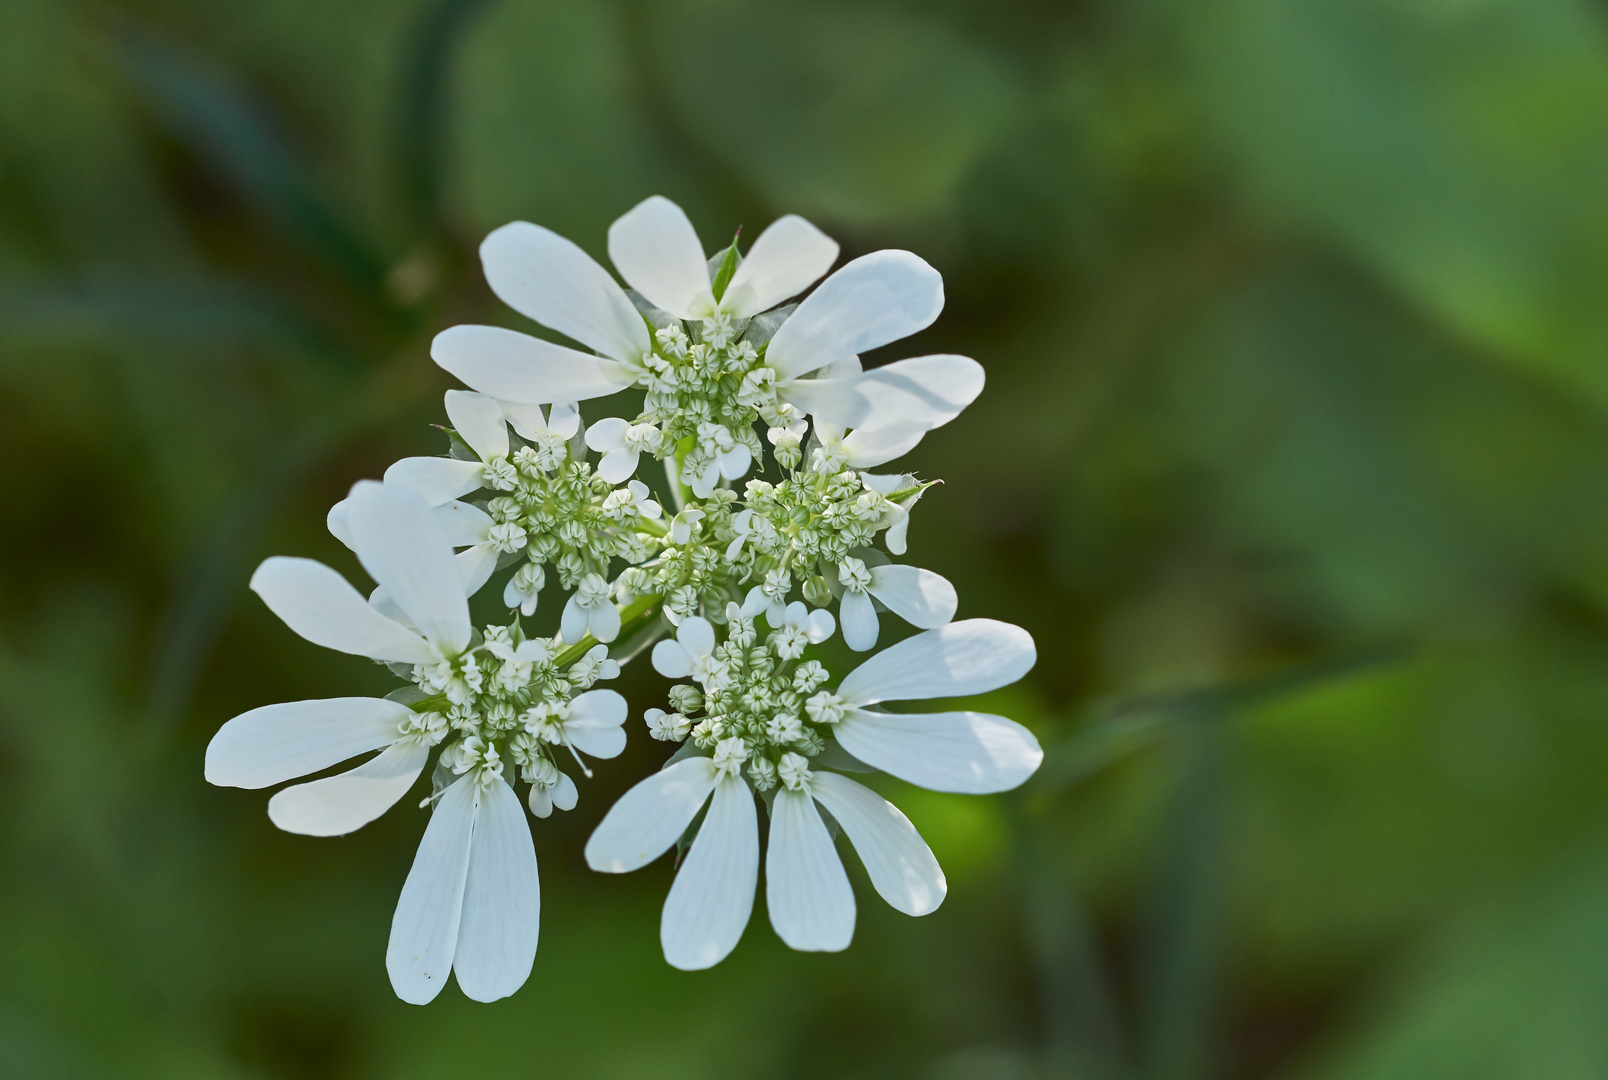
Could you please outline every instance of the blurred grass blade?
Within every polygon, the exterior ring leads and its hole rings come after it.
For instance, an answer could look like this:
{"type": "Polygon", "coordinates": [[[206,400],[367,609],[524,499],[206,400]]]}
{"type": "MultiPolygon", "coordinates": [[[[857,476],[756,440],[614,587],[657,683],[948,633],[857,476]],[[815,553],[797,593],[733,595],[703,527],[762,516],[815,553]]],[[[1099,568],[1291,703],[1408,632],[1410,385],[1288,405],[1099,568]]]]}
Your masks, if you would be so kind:
{"type": "Polygon", "coordinates": [[[394,123],[393,150],[394,166],[409,222],[422,233],[442,229],[441,196],[446,128],[449,113],[448,82],[458,50],[475,17],[488,6],[492,0],[441,0],[427,7],[414,25],[404,55],[394,123]]]}
{"type": "Polygon", "coordinates": [[[300,248],[341,277],[369,291],[379,290],[386,270],[385,262],[353,229],[349,228],[257,108],[232,86],[200,64],[142,34],[127,31],[120,37],[120,55],[127,70],[168,131],[227,181],[241,199],[300,248]]]}
{"type": "Polygon", "coordinates": [[[1046,746],[1044,762],[1025,790],[1031,795],[1042,795],[1072,787],[1117,761],[1153,744],[1171,725],[1186,720],[1220,717],[1232,709],[1250,707],[1304,692],[1323,683],[1367,673],[1380,666],[1398,664],[1410,658],[1413,650],[1403,645],[1384,645],[1339,657],[1300,664],[1265,675],[1182,691],[1106,702],[1091,709],[1095,717],[1072,736],[1046,746]]]}
{"type": "Polygon", "coordinates": [[[1175,795],[1168,838],[1153,903],[1141,969],[1141,1057],[1146,1080],[1202,1080],[1211,1073],[1214,988],[1217,980],[1218,929],[1224,849],[1222,774],[1222,744],[1225,734],[1213,716],[1200,716],[1197,721],[1176,726],[1181,773],[1175,795]]]}
{"type": "Polygon", "coordinates": [[[214,280],[173,281],[119,279],[78,284],[23,285],[0,288],[0,339],[52,344],[125,343],[132,338],[175,344],[253,343],[285,346],[308,352],[345,357],[319,329],[291,308],[279,305],[257,291],[214,280]]]}
{"type": "Polygon", "coordinates": [[[1041,820],[1021,813],[1019,807],[1012,813],[1015,835],[1016,867],[1023,911],[1036,970],[1045,1036],[1044,1060],[1040,1072],[1049,1080],[1120,1080],[1129,1075],[1124,1056],[1119,1014],[1090,923],[1072,885],[1060,868],[1057,839],[1047,835],[1041,820]]]}
{"type": "Polygon", "coordinates": [[[194,689],[222,627],[246,593],[242,586],[247,577],[254,546],[269,521],[301,482],[348,432],[354,418],[348,410],[339,410],[290,440],[267,465],[256,483],[236,502],[199,550],[189,553],[175,572],[165,612],[153,640],[159,643],[146,703],[147,724],[159,737],[169,733],[188,708],[194,689]]]}

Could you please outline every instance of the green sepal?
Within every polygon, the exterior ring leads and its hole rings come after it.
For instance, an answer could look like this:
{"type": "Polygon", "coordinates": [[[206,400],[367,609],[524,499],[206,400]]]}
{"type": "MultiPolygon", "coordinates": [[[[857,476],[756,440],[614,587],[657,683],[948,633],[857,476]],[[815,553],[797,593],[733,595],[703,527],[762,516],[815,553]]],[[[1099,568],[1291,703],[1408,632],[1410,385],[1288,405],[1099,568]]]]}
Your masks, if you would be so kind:
{"type": "Polygon", "coordinates": [[[477,462],[481,460],[479,456],[455,429],[442,425],[433,425],[446,434],[449,440],[449,455],[452,459],[473,461],[477,462]]]}
{"type": "Polygon", "coordinates": [[[739,264],[738,241],[741,229],[739,227],[730,246],[727,250],[712,282],[712,293],[717,303],[721,300],[739,264]]]}

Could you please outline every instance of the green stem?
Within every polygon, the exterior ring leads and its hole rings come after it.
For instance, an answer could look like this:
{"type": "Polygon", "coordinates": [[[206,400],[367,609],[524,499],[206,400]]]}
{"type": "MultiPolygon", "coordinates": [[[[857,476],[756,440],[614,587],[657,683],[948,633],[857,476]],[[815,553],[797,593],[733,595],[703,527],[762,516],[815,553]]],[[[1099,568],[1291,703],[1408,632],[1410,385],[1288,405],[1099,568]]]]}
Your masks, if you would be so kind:
{"type": "MultiPolygon", "coordinates": [[[[657,595],[640,596],[620,611],[621,627],[617,640],[625,639],[648,622],[657,617],[662,604],[662,597],[657,595]]],[[[580,641],[561,652],[554,662],[554,666],[560,668],[575,662],[600,643],[588,632],[580,641]]]]}

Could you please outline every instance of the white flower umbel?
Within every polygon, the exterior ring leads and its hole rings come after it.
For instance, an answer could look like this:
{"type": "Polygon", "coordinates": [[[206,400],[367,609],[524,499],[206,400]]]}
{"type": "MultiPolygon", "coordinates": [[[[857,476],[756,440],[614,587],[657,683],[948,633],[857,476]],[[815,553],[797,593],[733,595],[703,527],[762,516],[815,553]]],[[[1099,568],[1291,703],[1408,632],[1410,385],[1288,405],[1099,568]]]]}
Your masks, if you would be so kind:
{"type": "Polygon", "coordinates": [[[643,299],[646,316],[612,277],[572,243],[539,226],[518,222],[492,232],[480,249],[488,283],[505,304],[596,351],[594,356],[497,327],[459,325],[436,336],[431,354],[442,367],[498,401],[536,404],[600,397],[637,384],[648,393],[638,418],[608,422],[589,436],[589,445],[604,455],[599,471],[613,482],[628,477],[641,453],[678,456],[679,479],[704,499],[719,481],[740,479],[763,450],[751,427],[756,418],[783,429],[810,413],[854,427],[932,429],[955,416],[982,389],[982,368],[965,357],[937,356],[901,361],[869,373],[858,372],[856,356],[930,326],[943,306],[942,279],[933,268],[907,251],[882,251],[854,260],[829,276],[793,310],[776,307],[817,281],[836,259],[837,245],[800,217],[784,216],[763,232],[743,260],[734,247],[711,261],[682,210],[662,197],[652,197],[617,220],[609,230],[609,252],[619,272],[643,299]]]}
{"type": "Polygon", "coordinates": [[[566,649],[558,639],[527,638],[518,625],[486,627],[475,644],[462,580],[442,513],[413,488],[365,481],[356,486],[335,520],[379,587],[369,602],[332,570],[310,560],[269,558],[253,578],[252,586],[292,629],[315,643],[410,668],[415,685],[385,698],[343,698],[270,705],[226,722],[207,749],[206,778],[220,785],[263,788],[379,748],[382,753],[345,773],[283,789],[269,801],[269,817],[284,830],[322,836],[351,832],[393,806],[419,778],[432,747],[444,743],[435,770],[434,811],[398,904],[386,961],[397,995],[415,1004],[431,1001],[454,971],[466,996],[487,1002],[513,993],[529,976],[538,937],[539,889],[534,849],[513,785],[516,776],[530,785],[530,810],[539,817],[576,805],[575,786],[553,760],[560,751],[586,772],[581,755],[613,758],[624,746],[625,699],[593,684],[619,674],[604,645],[566,649]]]}
{"type": "Polygon", "coordinates": [[[457,326],[436,336],[431,356],[474,389],[447,392],[448,455],[404,459],[331,510],[327,522],[378,583],[367,601],[330,569],[303,559],[268,559],[252,585],[294,630],[317,643],[383,661],[413,681],[384,699],[344,698],[263,707],[228,722],[208,750],[207,776],[218,783],[265,787],[379,750],[349,772],[284,789],[268,805],[281,827],[317,835],[351,831],[400,800],[435,755],[430,820],[394,920],[387,967],[400,997],[430,1001],[453,970],[466,994],[484,1001],[510,993],[528,977],[536,945],[539,896],[534,854],[515,786],[536,818],[576,807],[588,759],[616,757],[624,746],[625,700],[594,685],[650,646],[653,667],[678,682],[644,720],[654,740],[682,744],[665,770],[636,786],[610,811],[586,848],[590,864],[612,872],[640,866],[670,847],[709,806],[667,901],[660,930],[667,959],[683,968],[709,967],[733,948],[750,914],[760,861],[756,793],[768,806],[767,892],[773,925],[793,948],[843,949],[853,932],[855,902],[826,824],[840,825],[890,904],[914,915],[933,910],[944,897],[943,872],[900,811],[838,772],[880,770],[937,790],[984,793],[1020,784],[1040,760],[1032,735],[1008,719],[968,711],[915,716],[885,711],[880,702],[975,694],[1019,678],[1034,660],[1026,632],[988,621],[952,622],[958,598],[942,575],[889,561],[905,552],[911,511],[935,481],[876,471],[951,420],[983,389],[983,369],[965,356],[927,355],[863,371],[858,356],[926,328],[944,305],[941,275],[909,251],[876,251],[830,272],[838,245],[798,216],[779,218],[742,254],[736,241],[710,258],[679,208],[656,196],[611,226],[608,251],[631,293],[572,242],[522,222],[493,231],[480,250],[489,285],[509,306],[580,345],[578,349],[492,326],[457,326]],[[886,610],[924,631],[870,659],[838,684],[812,653],[838,630],[853,650],[874,648],[886,610]],[[576,403],[637,387],[641,411],[583,426],[576,403]],[[471,628],[466,599],[498,574],[508,624],[471,628]],[[552,583],[568,593],[554,638],[532,636],[523,625],[552,583]],[[636,475],[645,458],[662,462],[668,508],[636,475]]]}
{"type": "Polygon", "coordinates": [[[634,787],[612,807],[587,844],[587,862],[596,870],[618,873],[636,869],[670,849],[708,801],[710,808],[672,885],[661,919],[661,941],[668,963],[687,970],[716,964],[736,946],[751,913],[760,857],[754,794],[771,792],[766,901],[776,933],[793,949],[839,951],[851,941],[855,917],[855,900],[817,805],[832,814],[859,854],[879,894],[899,911],[918,916],[936,909],[947,890],[942,872],[927,846],[900,812],[872,791],[832,770],[831,737],[848,755],[840,763],[868,765],[932,790],[981,794],[1015,788],[1037,769],[1043,754],[1031,733],[1011,720],[983,713],[893,714],[875,709],[880,702],[968,696],[1021,679],[1036,660],[1031,638],[1020,628],[984,619],[955,623],[917,635],[876,655],[847,676],[835,692],[818,689],[828,676],[818,663],[784,660],[780,628],[765,647],[755,647],[752,622],[735,610],[728,615],[726,641],[716,645],[711,624],[687,619],[676,643],[660,643],[654,665],[666,674],[692,674],[703,688],[678,695],[685,712],[705,711],[691,728],[682,712],[649,717],[659,739],[689,731],[694,750],[634,787]]]}
{"type": "MultiPolygon", "coordinates": [[[[604,576],[615,557],[644,558],[665,530],[655,524],[663,511],[637,480],[617,487],[590,467],[579,442],[580,418],[573,405],[556,405],[546,414],[540,406],[502,402],[483,394],[454,390],[446,393],[446,407],[457,437],[480,459],[476,462],[452,457],[403,459],[386,471],[387,482],[411,487],[434,506],[454,548],[467,548],[456,556],[467,594],[476,593],[499,567],[522,563],[503,588],[504,603],[528,616],[534,613],[552,568],[563,588],[577,588],[566,611],[566,626],[583,634],[592,626],[600,641],[612,641],[610,613],[600,606],[609,586],[604,576]],[[485,489],[492,496],[479,506],[460,500],[460,496],[485,489]]],[[[344,500],[329,512],[330,531],[351,547],[344,500]]]]}

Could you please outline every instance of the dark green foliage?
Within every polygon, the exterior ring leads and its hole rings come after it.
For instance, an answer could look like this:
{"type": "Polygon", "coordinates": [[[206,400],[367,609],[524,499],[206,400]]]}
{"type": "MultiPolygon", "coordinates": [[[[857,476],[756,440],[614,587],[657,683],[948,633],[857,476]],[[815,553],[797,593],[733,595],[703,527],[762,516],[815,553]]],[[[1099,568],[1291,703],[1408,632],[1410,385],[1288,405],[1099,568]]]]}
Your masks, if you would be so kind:
{"type": "MultiPolygon", "coordinates": [[[[1143,1080],[1586,1080],[1608,1064],[1608,46],[1601,6],[1567,0],[1145,0],[1093,3],[434,0],[394,3],[9,0],[0,7],[0,446],[8,460],[0,623],[0,1074],[33,1077],[843,1076],[1143,1080]],[[388,690],[384,668],[300,642],[245,590],[252,566],[271,553],[318,557],[363,580],[322,519],[350,484],[408,453],[439,453],[443,374],[428,361],[429,336],[458,321],[518,323],[481,281],[474,249],[486,231],[516,217],[547,224],[602,258],[607,223],[653,192],[685,205],[707,243],[799,211],[843,242],[845,259],[885,245],[916,250],[944,272],[949,306],[936,327],[867,361],[941,351],[973,354],[989,372],[984,397],[905,460],[934,486],[914,519],[910,558],[957,583],[965,616],[1013,619],[1039,640],[1038,669],[990,705],[1031,725],[1048,748],[1041,774],[1011,796],[968,800],[877,781],[925,832],[952,884],[941,911],[913,921],[882,906],[850,857],[861,913],[853,948],[832,957],[787,952],[758,911],[741,947],[711,974],[668,969],[655,932],[671,860],[619,879],[585,871],[581,844],[612,799],[664,755],[634,718],[627,753],[582,787],[580,807],[536,825],[545,930],[531,983],[513,1000],[482,1008],[450,989],[425,1011],[395,1001],[382,962],[391,911],[425,819],[409,802],[352,838],[317,841],[274,831],[259,793],[206,787],[201,753],[222,720],[268,701],[388,690]]],[[[637,716],[662,698],[662,679],[635,663],[619,681],[637,716]]]]}

